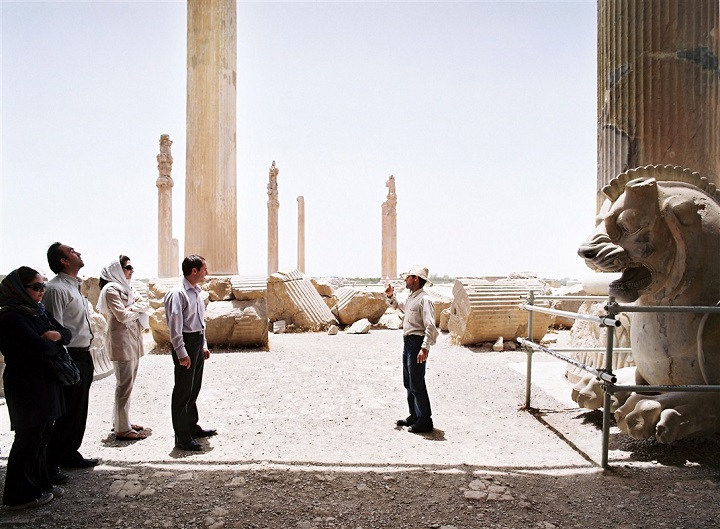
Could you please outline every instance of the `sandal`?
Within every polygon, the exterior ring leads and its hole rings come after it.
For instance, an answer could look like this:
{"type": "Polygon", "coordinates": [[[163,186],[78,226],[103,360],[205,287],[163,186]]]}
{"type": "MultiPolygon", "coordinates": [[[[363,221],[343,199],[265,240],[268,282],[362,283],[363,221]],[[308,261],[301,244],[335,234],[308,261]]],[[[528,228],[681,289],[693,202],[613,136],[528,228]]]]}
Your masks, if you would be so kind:
{"type": "Polygon", "coordinates": [[[140,425],[131,424],[131,429],[132,429],[139,432],[140,431],[144,430],[144,427],[140,425]]]}
{"type": "Polygon", "coordinates": [[[144,433],[138,432],[133,429],[116,435],[116,440],[134,441],[139,440],[146,439],[147,436],[144,433]]]}

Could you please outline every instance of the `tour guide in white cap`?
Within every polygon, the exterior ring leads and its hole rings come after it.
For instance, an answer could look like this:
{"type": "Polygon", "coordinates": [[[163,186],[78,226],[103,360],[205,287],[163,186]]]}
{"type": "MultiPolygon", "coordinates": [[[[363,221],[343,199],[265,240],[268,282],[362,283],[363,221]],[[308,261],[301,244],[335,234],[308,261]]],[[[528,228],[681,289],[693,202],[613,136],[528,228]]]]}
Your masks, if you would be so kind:
{"type": "Polygon", "coordinates": [[[398,302],[394,294],[394,287],[389,283],[385,291],[392,308],[400,308],[405,314],[403,324],[404,343],[403,356],[403,380],[407,393],[409,417],[397,421],[397,426],[410,426],[409,431],[415,433],[429,432],[433,430],[430,402],[425,382],[426,361],[428,357],[430,347],[435,344],[438,332],[435,323],[435,309],[432,301],[423,288],[426,284],[431,287],[432,283],[428,279],[428,268],[415,264],[409,271],[401,275],[405,280],[406,286],[411,292],[404,304],[398,302]]]}

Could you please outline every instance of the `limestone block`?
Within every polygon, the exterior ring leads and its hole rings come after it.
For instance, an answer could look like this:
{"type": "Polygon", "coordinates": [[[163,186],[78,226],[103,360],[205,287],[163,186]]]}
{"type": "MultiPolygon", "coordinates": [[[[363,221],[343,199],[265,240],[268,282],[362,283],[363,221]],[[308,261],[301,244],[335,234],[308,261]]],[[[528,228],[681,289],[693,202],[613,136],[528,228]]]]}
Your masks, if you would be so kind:
{"type": "Polygon", "coordinates": [[[394,330],[401,329],[403,324],[403,320],[402,313],[391,308],[388,308],[386,312],[380,319],[377,324],[377,326],[383,327],[394,330]]]}
{"type": "Polygon", "coordinates": [[[82,295],[86,297],[91,305],[94,307],[96,307],[99,295],[101,289],[99,286],[99,277],[87,277],[82,279],[81,287],[80,287],[82,295]]]}
{"type": "Polygon", "coordinates": [[[267,294],[267,280],[265,276],[236,276],[231,276],[232,293],[235,299],[240,300],[250,300],[262,298],[265,298],[267,294]]]}
{"type": "Polygon", "coordinates": [[[153,309],[157,309],[163,307],[163,300],[166,293],[182,279],[177,277],[175,278],[159,278],[150,280],[148,284],[148,300],[150,305],[153,309]]]}
{"type": "Polygon", "coordinates": [[[332,308],[337,304],[337,297],[333,295],[334,296],[325,297],[327,296],[322,296],[322,299],[331,310],[332,312],[332,308]]]}
{"type": "Polygon", "coordinates": [[[441,314],[444,309],[449,309],[453,301],[452,297],[443,294],[431,289],[426,289],[427,294],[431,297],[435,310],[435,322],[436,326],[440,326],[441,314]]]}
{"type": "Polygon", "coordinates": [[[339,322],[344,325],[350,325],[363,318],[367,318],[372,323],[377,323],[388,307],[387,301],[387,297],[384,292],[375,292],[358,290],[351,287],[343,287],[334,292],[338,300],[333,310],[333,314],[337,316],[339,322]]]}
{"type": "MultiPolygon", "coordinates": [[[[550,303],[552,308],[559,310],[571,312],[578,312],[578,310],[583,303],[583,300],[554,300],[550,303]]],[[[560,287],[553,292],[553,295],[562,296],[589,296],[581,284],[575,284],[575,285],[560,287]]],[[[572,318],[556,315],[554,318],[554,326],[562,328],[571,328],[576,320],[572,318]]]]}
{"type": "Polygon", "coordinates": [[[346,333],[351,334],[364,334],[368,333],[372,325],[370,321],[366,317],[353,323],[346,331],[346,333]]]}
{"type": "Polygon", "coordinates": [[[166,345],[170,343],[170,337],[165,315],[164,305],[152,311],[149,315],[149,322],[152,335],[155,342],[160,345],[166,345]]]}
{"type": "MultiPolygon", "coordinates": [[[[241,300],[219,301],[209,303],[206,308],[206,337],[209,347],[232,346],[266,346],[268,342],[268,332],[266,303],[264,299],[257,300],[241,300]]],[[[150,327],[155,342],[162,345],[166,345],[170,343],[169,331],[166,323],[164,307],[152,311],[150,315],[150,327]]]]}
{"type": "Polygon", "coordinates": [[[338,323],[336,319],[311,282],[297,269],[287,273],[278,272],[271,275],[267,281],[267,297],[268,317],[270,321],[285,320],[293,324],[298,330],[324,331],[329,325],[338,323]]]}
{"type": "Polygon", "coordinates": [[[204,287],[208,292],[210,301],[228,301],[234,299],[232,288],[231,279],[228,277],[214,277],[205,283],[204,287]]]}
{"type": "Polygon", "coordinates": [[[334,292],[334,288],[332,284],[328,279],[322,278],[312,278],[311,281],[313,285],[320,295],[324,297],[329,297],[333,296],[334,292]]]}
{"type": "Polygon", "coordinates": [[[450,318],[451,310],[450,308],[446,308],[448,309],[444,309],[441,313],[439,325],[439,330],[447,332],[448,330],[448,323],[450,318]]]}
{"type": "Polygon", "coordinates": [[[209,346],[265,346],[268,342],[268,331],[266,303],[264,299],[257,300],[237,300],[212,302],[208,304],[206,311],[206,337],[209,346]]]}
{"type": "MultiPolygon", "coordinates": [[[[448,323],[448,329],[451,334],[451,339],[455,344],[470,345],[485,342],[494,342],[499,336],[514,337],[527,337],[528,329],[528,312],[519,307],[531,290],[537,293],[546,293],[545,284],[536,278],[508,278],[492,281],[482,278],[458,278],[453,288],[454,298],[448,323]]],[[[533,339],[540,340],[546,333],[551,322],[550,315],[534,312],[533,339]]],[[[548,307],[547,301],[536,305],[548,307]]]]}
{"type": "Polygon", "coordinates": [[[104,316],[95,310],[93,306],[90,306],[90,311],[89,320],[93,338],[90,349],[90,352],[93,359],[94,369],[93,380],[99,380],[108,376],[114,372],[114,367],[106,351],[107,333],[109,325],[104,316]]]}

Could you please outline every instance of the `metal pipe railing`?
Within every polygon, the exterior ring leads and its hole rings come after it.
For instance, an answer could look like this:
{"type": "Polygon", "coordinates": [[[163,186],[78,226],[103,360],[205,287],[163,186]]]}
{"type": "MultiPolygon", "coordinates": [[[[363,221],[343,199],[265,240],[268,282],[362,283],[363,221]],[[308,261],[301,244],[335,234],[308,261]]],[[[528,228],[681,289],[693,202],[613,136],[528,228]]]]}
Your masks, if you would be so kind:
{"type": "Polygon", "coordinates": [[[615,353],[620,352],[631,351],[631,348],[614,348],[614,328],[620,326],[620,321],[615,317],[622,312],[653,312],[664,313],[677,312],[700,313],[720,313],[720,306],[639,306],[618,304],[613,297],[606,298],[595,296],[535,296],[533,291],[530,291],[526,303],[519,306],[528,311],[528,323],[529,339],[517,338],[518,343],[523,346],[527,354],[527,367],[525,408],[530,409],[530,401],[532,362],[532,355],[535,350],[542,351],[593,374],[603,382],[602,387],[604,392],[603,405],[602,450],[602,469],[608,469],[609,436],[612,399],[612,394],[619,392],[720,392],[720,385],[617,385],[615,376],[612,372],[612,363],[615,353]],[[601,348],[566,348],[553,350],[532,341],[533,319],[533,312],[537,312],[594,322],[607,328],[607,337],[605,351],[605,369],[598,369],[561,354],[559,351],[587,351],[602,352],[601,348]],[[533,303],[538,300],[553,300],[562,299],[593,301],[608,299],[605,309],[608,315],[600,317],[535,306],[533,303]]]}

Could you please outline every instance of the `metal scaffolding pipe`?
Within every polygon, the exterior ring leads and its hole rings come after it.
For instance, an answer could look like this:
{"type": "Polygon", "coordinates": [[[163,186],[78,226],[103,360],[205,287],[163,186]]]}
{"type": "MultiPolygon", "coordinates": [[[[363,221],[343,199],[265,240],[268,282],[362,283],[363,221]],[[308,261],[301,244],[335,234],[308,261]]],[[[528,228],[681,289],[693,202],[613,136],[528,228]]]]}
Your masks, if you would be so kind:
{"type": "Polygon", "coordinates": [[[604,326],[613,327],[621,327],[621,322],[613,318],[604,317],[600,317],[572,312],[535,306],[536,305],[520,304],[520,308],[533,312],[539,312],[554,315],[562,316],[574,319],[579,319],[593,322],[604,326]]]}
{"type": "MultiPolygon", "coordinates": [[[[645,306],[623,305],[616,304],[612,306],[616,312],[679,312],[702,313],[720,313],[720,306],[645,306]]],[[[609,311],[609,305],[605,307],[609,311]]]]}

